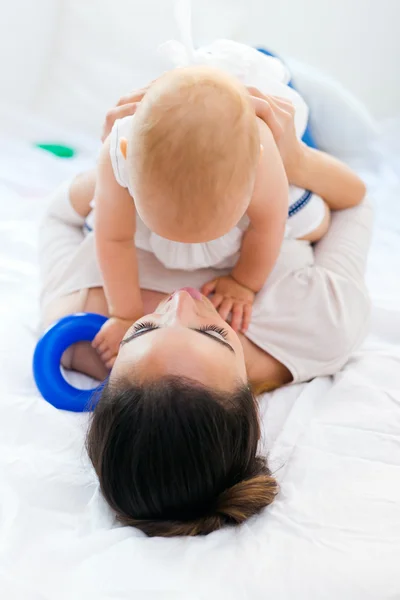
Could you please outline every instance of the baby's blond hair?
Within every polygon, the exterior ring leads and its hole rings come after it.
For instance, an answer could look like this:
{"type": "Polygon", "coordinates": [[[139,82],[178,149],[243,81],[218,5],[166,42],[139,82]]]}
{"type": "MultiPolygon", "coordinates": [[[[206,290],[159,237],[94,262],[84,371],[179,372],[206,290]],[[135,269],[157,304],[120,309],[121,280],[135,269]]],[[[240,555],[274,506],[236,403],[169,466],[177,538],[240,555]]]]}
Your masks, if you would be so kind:
{"type": "Polygon", "coordinates": [[[152,230],[167,238],[185,242],[203,242],[223,235],[237,223],[244,214],[251,199],[260,152],[260,142],[255,113],[246,90],[239,82],[219,70],[205,67],[189,67],[170,72],[155,83],[147,93],[134,118],[127,156],[129,176],[139,214],[152,230]]]}

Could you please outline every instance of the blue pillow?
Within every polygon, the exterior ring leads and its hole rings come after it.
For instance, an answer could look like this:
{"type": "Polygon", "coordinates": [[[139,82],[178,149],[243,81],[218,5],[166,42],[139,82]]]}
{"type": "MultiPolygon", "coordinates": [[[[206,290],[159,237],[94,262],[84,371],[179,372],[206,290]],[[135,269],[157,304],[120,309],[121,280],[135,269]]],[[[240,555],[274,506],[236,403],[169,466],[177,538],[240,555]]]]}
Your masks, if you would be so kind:
{"type": "MultiPolygon", "coordinates": [[[[317,146],[313,138],[310,126],[308,124],[302,137],[302,141],[310,147],[313,148],[317,148],[317,146]]],[[[257,48],[258,51],[268,56],[279,58],[279,60],[283,60],[276,55],[269,51],[264,48],[257,48]]],[[[290,80],[288,84],[290,88],[296,89],[292,81],[290,80]]]]}

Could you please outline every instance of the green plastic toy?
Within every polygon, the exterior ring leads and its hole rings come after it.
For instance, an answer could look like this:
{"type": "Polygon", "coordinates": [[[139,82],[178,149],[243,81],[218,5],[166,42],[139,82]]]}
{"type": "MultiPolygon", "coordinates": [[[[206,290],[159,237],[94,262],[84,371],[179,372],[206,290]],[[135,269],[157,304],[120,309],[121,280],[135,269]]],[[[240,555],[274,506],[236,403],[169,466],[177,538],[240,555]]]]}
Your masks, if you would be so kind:
{"type": "Polygon", "coordinates": [[[51,153],[56,156],[62,158],[71,158],[75,156],[76,152],[73,148],[63,145],[59,144],[45,143],[36,143],[35,146],[46,151],[51,153]]]}

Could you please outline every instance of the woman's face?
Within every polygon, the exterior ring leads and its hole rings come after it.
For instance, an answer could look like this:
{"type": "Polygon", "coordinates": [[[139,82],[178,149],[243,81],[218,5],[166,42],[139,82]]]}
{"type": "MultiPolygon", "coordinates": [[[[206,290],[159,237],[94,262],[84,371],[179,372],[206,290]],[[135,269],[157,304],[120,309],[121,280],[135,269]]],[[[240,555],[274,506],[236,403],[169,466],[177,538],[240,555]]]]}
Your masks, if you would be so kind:
{"type": "Polygon", "coordinates": [[[185,288],[176,292],[161,302],[153,313],[145,316],[136,322],[128,331],[125,336],[111,374],[111,378],[129,378],[129,375],[145,380],[167,375],[183,376],[197,381],[202,384],[223,391],[229,391],[237,387],[238,382],[247,382],[246,370],[242,346],[237,335],[221,317],[207,298],[192,288],[185,288]]]}

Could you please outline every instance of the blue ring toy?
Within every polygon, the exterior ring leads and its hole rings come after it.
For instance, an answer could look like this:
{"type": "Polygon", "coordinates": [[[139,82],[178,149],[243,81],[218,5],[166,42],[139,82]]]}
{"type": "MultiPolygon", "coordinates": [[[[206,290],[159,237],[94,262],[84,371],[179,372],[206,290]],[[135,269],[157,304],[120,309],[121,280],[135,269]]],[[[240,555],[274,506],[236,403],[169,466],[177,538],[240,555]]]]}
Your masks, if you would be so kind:
{"type": "Polygon", "coordinates": [[[80,390],[70,385],[63,377],[60,367],[61,358],[65,350],[73,344],[82,341],[92,341],[102,326],[108,320],[104,316],[93,313],[79,313],[62,318],[46,330],[37,344],[33,359],[33,373],[36,384],[44,399],[55,407],[59,409],[77,412],[82,412],[93,409],[94,405],[88,406],[94,390],[80,390]]]}

